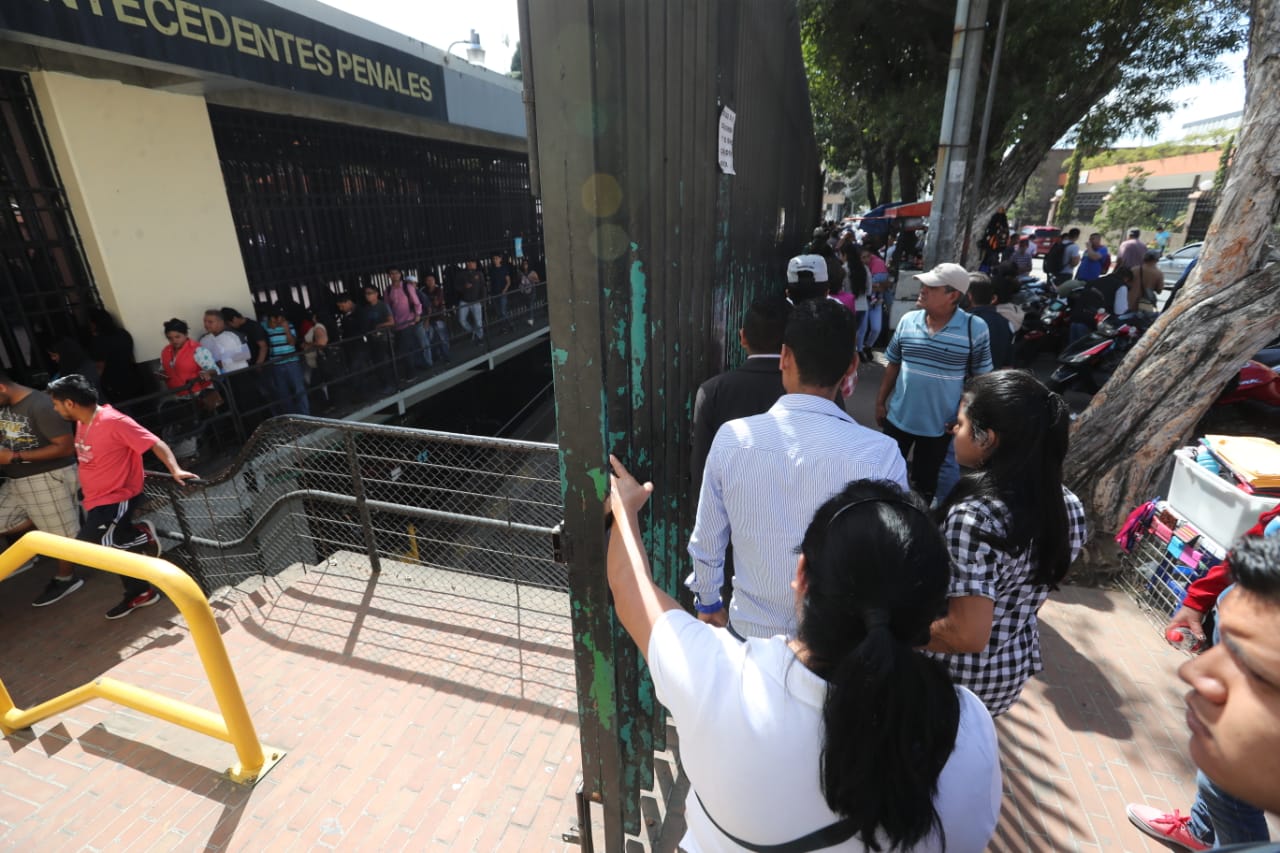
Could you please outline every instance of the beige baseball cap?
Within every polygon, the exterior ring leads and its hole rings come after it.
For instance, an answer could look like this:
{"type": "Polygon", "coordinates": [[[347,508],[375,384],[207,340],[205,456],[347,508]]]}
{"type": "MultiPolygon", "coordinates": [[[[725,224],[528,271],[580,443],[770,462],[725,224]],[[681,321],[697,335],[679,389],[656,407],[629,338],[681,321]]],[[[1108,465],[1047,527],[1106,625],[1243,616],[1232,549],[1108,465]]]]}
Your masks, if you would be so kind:
{"type": "Polygon", "coordinates": [[[935,287],[949,287],[961,293],[967,293],[970,281],[968,272],[963,266],[953,263],[940,263],[930,271],[913,276],[922,286],[935,287]]]}

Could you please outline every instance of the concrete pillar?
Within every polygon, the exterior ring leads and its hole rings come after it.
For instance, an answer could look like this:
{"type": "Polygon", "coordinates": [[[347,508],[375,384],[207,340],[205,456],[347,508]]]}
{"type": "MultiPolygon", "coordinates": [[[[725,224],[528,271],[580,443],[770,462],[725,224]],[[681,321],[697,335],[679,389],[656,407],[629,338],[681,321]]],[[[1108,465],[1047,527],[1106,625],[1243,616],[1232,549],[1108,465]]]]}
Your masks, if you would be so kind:
{"type": "Polygon", "coordinates": [[[95,283],[106,305],[134,335],[138,361],[155,358],[165,344],[161,323],[173,316],[184,320],[200,335],[203,310],[230,304],[249,314],[251,298],[204,99],[60,73],[33,72],[31,79],[55,162],[60,173],[95,283]]]}

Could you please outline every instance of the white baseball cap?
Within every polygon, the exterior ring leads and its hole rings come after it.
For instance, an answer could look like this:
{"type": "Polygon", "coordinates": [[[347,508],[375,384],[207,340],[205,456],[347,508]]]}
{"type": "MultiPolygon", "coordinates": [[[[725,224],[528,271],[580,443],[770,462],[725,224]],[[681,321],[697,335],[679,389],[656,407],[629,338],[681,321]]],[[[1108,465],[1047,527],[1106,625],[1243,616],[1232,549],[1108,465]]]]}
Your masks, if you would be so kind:
{"type": "Polygon", "coordinates": [[[826,283],[828,279],[826,259],[822,256],[813,254],[797,255],[789,260],[787,271],[787,283],[798,283],[800,272],[810,272],[816,282],[826,283]]]}

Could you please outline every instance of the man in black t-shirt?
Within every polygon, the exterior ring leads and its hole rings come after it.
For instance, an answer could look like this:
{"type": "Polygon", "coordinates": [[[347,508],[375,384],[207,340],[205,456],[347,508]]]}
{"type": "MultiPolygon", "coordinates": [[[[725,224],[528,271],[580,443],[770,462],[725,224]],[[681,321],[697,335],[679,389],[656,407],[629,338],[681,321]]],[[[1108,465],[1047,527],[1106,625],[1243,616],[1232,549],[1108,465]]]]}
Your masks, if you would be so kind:
{"type": "Polygon", "coordinates": [[[484,336],[482,303],[486,295],[485,275],[479,268],[475,259],[466,261],[466,266],[457,281],[458,319],[465,330],[471,334],[473,341],[481,341],[484,336]]]}
{"type": "MultiPolygon", "coordinates": [[[[75,465],[74,434],[69,424],[57,414],[49,395],[19,384],[0,371],[0,467],[5,478],[0,484],[0,533],[11,540],[32,528],[74,539],[80,526],[77,496],[78,480],[75,465]]],[[[82,586],[83,580],[75,576],[70,563],[60,562],[55,578],[33,603],[35,607],[51,604],[82,586]]]]}
{"type": "MultiPolygon", "coordinates": [[[[249,360],[250,370],[234,373],[230,384],[239,409],[242,414],[252,411],[261,417],[266,415],[265,405],[274,395],[271,375],[262,366],[269,359],[269,346],[267,332],[261,324],[244,316],[234,308],[223,307],[220,311],[225,323],[246,343],[250,355],[249,360]]],[[[248,422],[256,425],[257,417],[248,422]]]]}

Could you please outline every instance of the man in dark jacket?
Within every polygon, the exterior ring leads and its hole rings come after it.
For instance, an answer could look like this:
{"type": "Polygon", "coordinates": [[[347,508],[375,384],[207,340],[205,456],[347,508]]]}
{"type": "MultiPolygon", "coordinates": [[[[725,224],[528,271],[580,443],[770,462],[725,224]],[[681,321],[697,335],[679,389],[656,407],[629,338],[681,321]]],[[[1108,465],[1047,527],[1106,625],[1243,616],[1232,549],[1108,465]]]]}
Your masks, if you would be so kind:
{"type": "Polygon", "coordinates": [[[775,297],[754,302],[748,310],[739,333],[740,342],[749,356],[740,367],[711,378],[701,385],[696,395],[693,418],[692,484],[694,496],[700,491],[704,465],[716,432],[727,421],[766,412],[784,393],[779,365],[783,333],[792,307],[783,299],[775,297]]]}
{"type": "Polygon", "coordinates": [[[995,302],[994,286],[990,278],[983,273],[971,274],[969,297],[971,305],[970,313],[981,318],[987,325],[990,336],[990,346],[993,370],[1008,366],[1012,363],[1013,345],[1013,334],[1008,320],[998,312],[995,302]]]}

